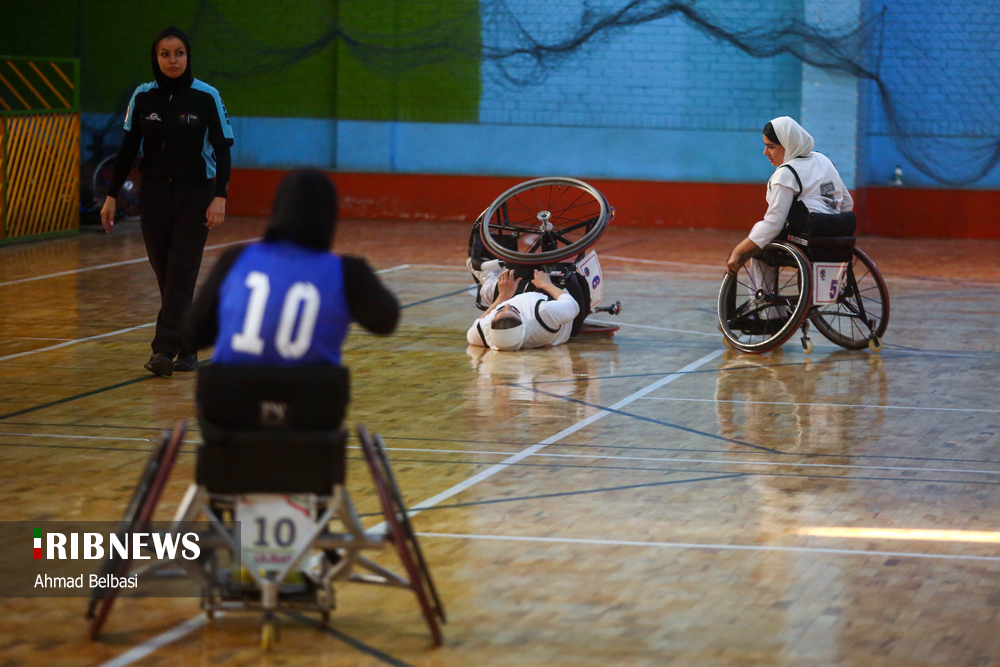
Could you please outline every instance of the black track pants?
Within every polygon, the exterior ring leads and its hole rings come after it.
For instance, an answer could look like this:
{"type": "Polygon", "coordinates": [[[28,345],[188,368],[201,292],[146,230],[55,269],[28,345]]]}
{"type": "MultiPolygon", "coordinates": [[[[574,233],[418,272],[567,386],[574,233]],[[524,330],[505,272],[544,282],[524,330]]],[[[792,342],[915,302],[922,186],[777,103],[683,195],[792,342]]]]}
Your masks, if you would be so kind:
{"type": "Polygon", "coordinates": [[[161,306],[157,320],[155,335],[151,345],[153,353],[162,353],[170,357],[194,352],[180,348],[180,329],[183,316],[192,301],[202,257],[208,234],[206,212],[214,196],[214,181],[178,181],[144,178],[141,185],[140,198],[141,226],[148,257],[157,279],[161,298],[161,306]]]}

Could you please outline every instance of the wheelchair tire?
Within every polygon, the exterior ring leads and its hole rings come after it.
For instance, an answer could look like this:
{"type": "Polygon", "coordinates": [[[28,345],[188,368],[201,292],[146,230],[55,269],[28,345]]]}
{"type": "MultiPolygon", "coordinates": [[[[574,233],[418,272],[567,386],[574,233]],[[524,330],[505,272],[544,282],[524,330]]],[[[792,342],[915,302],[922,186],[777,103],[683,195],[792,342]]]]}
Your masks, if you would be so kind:
{"type": "Polygon", "coordinates": [[[483,214],[480,232],[484,247],[497,257],[508,262],[529,265],[538,265],[563,261],[583,253],[598,240],[613,217],[613,209],[597,189],[580,180],[562,177],[551,177],[530,180],[511,188],[499,196],[483,214]],[[512,250],[498,239],[504,238],[524,239],[530,245],[523,251],[512,250]]]}
{"type": "Polygon", "coordinates": [[[745,263],[734,277],[727,273],[720,288],[718,303],[719,326],[728,343],[734,348],[743,352],[761,354],[781,346],[795,333],[808,312],[811,294],[811,271],[809,262],[798,248],[788,243],[776,242],[768,245],[752,258],[776,273],[772,287],[756,287],[750,273],[749,262],[745,263]],[[778,311],[780,317],[769,319],[763,316],[772,310],[778,311]],[[742,290],[747,296],[738,295],[742,290]]]}
{"type": "Polygon", "coordinates": [[[421,548],[416,534],[413,528],[399,487],[389,462],[383,439],[377,433],[373,438],[378,457],[383,466],[389,489],[398,511],[405,534],[413,550],[416,560],[416,564],[423,578],[426,587],[432,599],[434,613],[442,623],[447,623],[446,614],[421,548]]]}
{"type": "Polygon", "coordinates": [[[410,587],[416,596],[422,612],[431,634],[434,646],[443,645],[443,634],[440,627],[438,612],[443,616],[443,609],[435,610],[429,598],[425,579],[417,563],[416,551],[420,548],[413,549],[417,539],[411,528],[409,535],[404,527],[405,508],[401,502],[397,504],[390,486],[390,474],[380,458],[377,447],[363,425],[358,424],[356,431],[368,464],[390,535],[410,582],[410,587]]]}
{"type": "Polygon", "coordinates": [[[885,281],[873,261],[863,252],[855,246],[844,291],[838,297],[836,303],[817,305],[812,308],[809,317],[821,334],[832,342],[846,349],[859,350],[868,346],[873,337],[881,340],[887,327],[890,311],[889,295],[885,281]],[[866,319],[873,320],[874,327],[869,327],[866,319]],[[862,307],[865,318],[861,317],[862,307]]]}
{"type": "MultiPolygon", "coordinates": [[[[140,216],[139,202],[140,196],[141,178],[139,170],[139,164],[142,158],[137,157],[134,161],[126,180],[116,198],[116,219],[137,220],[140,216]]],[[[112,181],[118,154],[113,154],[104,158],[97,166],[94,171],[91,183],[96,205],[102,206],[106,197],[112,181]]]]}
{"type": "MultiPolygon", "coordinates": [[[[165,431],[143,468],[139,481],[128,504],[118,529],[119,538],[152,520],[160,496],[166,484],[187,430],[186,421],[180,421],[172,431],[165,431]]],[[[91,640],[97,639],[118,594],[118,588],[96,588],[92,591],[85,618],[91,620],[89,635],[91,640]]],[[[109,555],[102,566],[100,575],[125,576],[132,560],[109,555]]]]}

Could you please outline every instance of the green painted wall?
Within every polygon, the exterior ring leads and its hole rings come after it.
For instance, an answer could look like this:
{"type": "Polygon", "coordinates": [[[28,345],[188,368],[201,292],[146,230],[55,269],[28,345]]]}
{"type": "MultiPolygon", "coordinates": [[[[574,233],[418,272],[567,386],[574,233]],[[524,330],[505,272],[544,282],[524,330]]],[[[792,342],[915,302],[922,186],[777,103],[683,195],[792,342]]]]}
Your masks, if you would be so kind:
{"type": "Polygon", "coordinates": [[[174,24],[189,32],[191,37],[194,75],[220,89],[232,116],[330,118],[440,122],[477,122],[480,92],[478,0],[296,0],[293,4],[262,0],[176,0],[164,5],[121,0],[41,0],[16,4],[0,24],[0,54],[81,58],[81,100],[84,111],[105,113],[122,111],[136,85],[152,79],[149,60],[150,39],[164,26],[174,24]],[[406,49],[415,42],[426,43],[429,35],[455,41],[436,51],[415,53],[406,49]],[[362,44],[349,47],[338,37],[339,31],[362,44]]]}

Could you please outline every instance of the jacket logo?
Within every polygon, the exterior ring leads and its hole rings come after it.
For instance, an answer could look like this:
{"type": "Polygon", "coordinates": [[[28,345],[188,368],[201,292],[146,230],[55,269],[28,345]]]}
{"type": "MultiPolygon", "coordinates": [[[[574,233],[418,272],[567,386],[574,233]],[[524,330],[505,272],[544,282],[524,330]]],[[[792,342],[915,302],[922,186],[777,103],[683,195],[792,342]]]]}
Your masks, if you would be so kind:
{"type": "Polygon", "coordinates": [[[159,121],[162,119],[154,112],[147,116],[146,120],[155,121],[159,121]]]}
{"type": "Polygon", "coordinates": [[[180,118],[181,122],[190,123],[194,123],[198,121],[198,116],[195,114],[181,114],[180,118]]]}

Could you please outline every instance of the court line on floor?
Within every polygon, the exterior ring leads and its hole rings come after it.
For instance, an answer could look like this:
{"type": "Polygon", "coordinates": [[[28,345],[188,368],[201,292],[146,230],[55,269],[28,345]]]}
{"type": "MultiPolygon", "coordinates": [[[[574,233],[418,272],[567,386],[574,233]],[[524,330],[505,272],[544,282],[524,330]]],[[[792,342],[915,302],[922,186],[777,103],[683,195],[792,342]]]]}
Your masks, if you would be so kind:
{"type": "Polygon", "coordinates": [[[513,541],[528,542],[566,544],[585,544],[601,546],[629,546],[682,549],[715,550],[808,553],[860,556],[898,557],[932,559],[1000,562],[1000,557],[963,555],[937,554],[922,552],[908,552],[874,551],[805,547],[789,547],[777,546],[664,542],[650,542],[622,540],[517,536],[512,536],[418,532],[419,537],[471,540],[513,541]]]}
{"type": "MultiPolygon", "coordinates": [[[[543,448],[560,440],[613,413],[606,410],[600,411],[580,421],[552,436],[522,451],[452,487],[412,507],[409,512],[410,516],[414,516],[422,510],[430,508],[452,497],[493,476],[543,448]]],[[[720,356],[725,350],[721,348],[703,356],[699,359],[635,392],[611,406],[612,409],[622,407],[653,391],[668,384],[720,356]]],[[[168,641],[159,642],[154,649],[166,645],[202,625],[204,621],[184,630],[186,625],[197,619],[204,619],[203,614],[198,616],[128,651],[138,651],[151,642],[156,642],[165,635],[171,635],[168,641]]],[[[131,660],[103,664],[98,667],[123,667],[153,652],[149,651],[140,653],[131,660]]]]}
{"type": "Polygon", "coordinates": [[[205,614],[200,614],[130,649],[124,653],[106,662],[100,664],[100,667],[124,667],[144,658],[161,648],[205,625],[208,619],[205,614]]]}
{"type": "MultiPolygon", "coordinates": [[[[87,342],[155,326],[156,322],[152,322],[143,324],[97,335],[78,339],[72,339],[62,343],[23,352],[0,356],[0,362],[12,359],[62,348],[80,343],[87,342]]],[[[376,274],[390,273],[405,268],[409,268],[410,265],[401,265],[394,267],[375,271],[376,274]]],[[[419,304],[437,298],[444,298],[442,297],[434,297],[434,298],[415,303],[402,306],[404,308],[419,304]]],[[[1,286],[6,283],[0,283],[1,286]]]]}
{"type": "Polygon", "coordinates": [[[533,386],[525,385],[521,383],[508,383],[508,386],[515,387],[531,392],[583,406],[605,410],[623,416],[671,428],[720,441],[727,442],[756,450],[774,454],[784,454],[780,450],[704,431],[657,419],[615,409],[615,406],[606,407],[578,399],[544,391],[533,386]]]}
{"type": "MultiPolygon", "coordinates": [[[[859,465],[849,464],[823,464],[788,462],[744,461],[734,461],[707,459],[696,459],[673,457],[646,457],[582,454],[565,454],[545,453],[532,455],[541,457],[633,461],[729,465],[738,466],[772,466],[874,470],[911,471],[948,473],[1000,475],[999,470],[974,470],[962,469],[859,465]]],[[[472,450],[453,450],[430,448],[409,448],[387,447],[387,451],[398,451],[432,453],[479,454],[480,455],[509,455],[511,452],[472,450]]],[[[351,449],[360,449],[352,446],[351,449]]]]}
{"type": "Polygon", "coordinates": [[[520,461],[609,415],[615,414],[617,410],[666,385],[720,356],[724,351],[723,347],[705,355],[699,359],[622,399],[606,409],[601,409],[598,405],[599,411],[552,436],[515,454],[466,480],[410,508],[410,515],[414,516],[422,510],[433,506],[456,495],[504,470],[512,464],[520,461]]]}
{"type": "Polygon", "coordinates": [[[757,401],[746,401],[714,399],[679,398],[671,397],[643,397],[643,400],[655,400],[685,402],[699,402],[745,404],[750,405],[772,405],[834,407],[911,410],[968,412],[1000,413],[999,409],[948,408],[940,407],[905,406],[883,405],[848,404],[816,403],[777,402],[757,401]]]}
{"type": "Polygon", "coordinates": [[[617,322],[613,322],[598,320],[587,320],[588,322],[610,326],[619,326],[639,328],[696,335],[717,337],[723,335],[720,333],[710,333],[698,331],[676,329],[645,325],[617,322]]]}
{"type": "Polygon", "coordinates": [[[332,626],[326,625],[297,612],[286,613],[285,615],[296,620],[301,623],[317,629],[378,660],[394,667],[413,667],[409,664],[346,634],[332,626]]]}
{"type": "MultiPolygon", "coordinates": [[[[3,282],[0,282],[0,287],[24,283],[57,277],[103,269],[139,263],[148,261],[148,256],[134,259],[116,262],[64,271],[38,276],[3,282]]],[[[205,246],[204,250],[212,250],[242,244],[246,244],[251,243],[260,239],[260,236],[252,239],[242,240],[209,246],[205,246]]]]}

